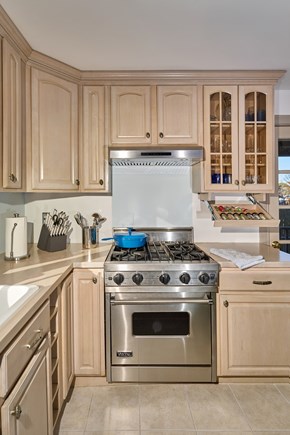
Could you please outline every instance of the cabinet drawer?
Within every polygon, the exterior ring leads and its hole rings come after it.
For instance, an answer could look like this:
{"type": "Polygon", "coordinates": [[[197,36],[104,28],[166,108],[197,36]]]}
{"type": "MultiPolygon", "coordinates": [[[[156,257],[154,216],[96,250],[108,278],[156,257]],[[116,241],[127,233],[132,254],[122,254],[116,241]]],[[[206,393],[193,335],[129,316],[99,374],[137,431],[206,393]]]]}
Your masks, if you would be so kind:
{"type": "Polygon", "coordinates": [[[0,364],[0,397],[4,397],[11,388],[26,366],[29,361],[33,356],[37,347],[40,343],[42,339],[49,331],[49,305],[48,301],[32,318],[23,330],[8,347],[2,356],[0,364]]]}
{"type": "Polygon", "coordinates": [[[220,282],[219,287],[221,292],[228,290],[244,290],[267,291],[284,291],[282,290],[289,291],[290,272],[282,271],[266,270],[261,271],[254,271],[228,272],[221,272],[219,278],[220,282]]]}

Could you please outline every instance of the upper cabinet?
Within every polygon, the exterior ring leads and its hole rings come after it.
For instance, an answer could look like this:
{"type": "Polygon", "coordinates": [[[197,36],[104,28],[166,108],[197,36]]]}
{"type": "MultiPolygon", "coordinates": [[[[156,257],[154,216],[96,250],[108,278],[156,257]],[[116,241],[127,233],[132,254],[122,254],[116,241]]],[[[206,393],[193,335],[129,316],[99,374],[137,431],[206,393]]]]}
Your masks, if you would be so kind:
{"type": "Polygon", "coordinates": [[[274,167],[273,155],[274,151],[273,128],[273,86],[204,86],[204,143],[206,154],[204,180],[204,191],[241,191],[254,193],[259,192],[272,192],[274,188],[274,179],[273,175],[274,167]]]}
{"type": "Polygon", "coordinates": [[[2,184],[4,189],[23,189],[23,171],[24,145],[24,128],[23,116],[24,112],[23,108],[24,96],[24,65],[20,56],[14,48],[4,39],[2,47],[3,51],[3,86],[2,90],[3,102],[3,106],[2,110],[3,116],[3,177],[2,184]]]}
{"type": "Polygon", "coordinates": [[[112,145],[127,144],[142,145],[192,144],[197,142],[197,86],[175,86],[111,86],[111,139],[112,145]]]}
{"type": "Polygon", "coordinates": [[[78,85],[51,74],[32,68],[31,73],[31,149],[30,162],[28,162],[28,170],[31,174],[31,189],[36,190],[79,191],[78,164],[78,85]],[[29,170],[31,164],[31,171],[29,170]]]}
{"type": "Polygon", "coordinates": [[[108,191],[108,148],[105,144],[105,94],[108,88],[104,86],[84,86],[83,89],[83,147],[81,155],[81,190],[88,191],[98,191],[103,192],[108,191]]]}

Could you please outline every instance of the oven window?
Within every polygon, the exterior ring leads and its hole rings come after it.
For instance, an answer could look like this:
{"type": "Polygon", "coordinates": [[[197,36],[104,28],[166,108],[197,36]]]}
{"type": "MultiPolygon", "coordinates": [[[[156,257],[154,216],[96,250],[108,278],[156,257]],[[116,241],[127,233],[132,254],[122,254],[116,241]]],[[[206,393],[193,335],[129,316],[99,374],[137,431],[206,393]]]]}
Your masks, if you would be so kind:
{"type": "Polygon", "coordinates": [[[132,314],[132,329],[133,335],[149,336],[156,335],[160,336],[169,335],[189,335],[190,319],[188,312],[138,312],[132,314]]]}

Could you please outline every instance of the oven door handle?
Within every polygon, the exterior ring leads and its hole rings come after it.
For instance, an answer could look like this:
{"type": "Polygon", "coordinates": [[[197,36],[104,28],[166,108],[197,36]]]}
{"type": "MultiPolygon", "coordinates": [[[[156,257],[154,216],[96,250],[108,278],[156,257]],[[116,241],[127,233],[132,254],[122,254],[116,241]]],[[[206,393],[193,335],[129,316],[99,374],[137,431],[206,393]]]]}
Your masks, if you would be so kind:
{"type": "Polygon", "coordinates": [[[179,304],[183,303],[198,304],[208,304],[212,305],[214,300],[210,299],[206,300],[202,299],[165,299],[167,300],[162,299],[160,300],[135,300],[119,301],[111,300],[111,304],[114,305],[145,305],[166,304],[174,304],[178,303],[179,304]]]}

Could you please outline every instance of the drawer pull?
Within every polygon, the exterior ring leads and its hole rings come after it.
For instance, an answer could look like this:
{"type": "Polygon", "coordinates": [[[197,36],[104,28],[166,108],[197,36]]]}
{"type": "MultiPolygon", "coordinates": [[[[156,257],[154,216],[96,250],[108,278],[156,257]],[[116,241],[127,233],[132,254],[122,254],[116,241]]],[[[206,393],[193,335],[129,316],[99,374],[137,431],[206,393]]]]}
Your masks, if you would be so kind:
{"type": "Polygon", "coordinates": [[[93,283],[96,284],[97,284],[97,279],[95,276],[92,280],[93,283]]]}
{"type": "Polygon", "coordinates": [[[21,415],[22,411],[21,407],[20,405],[16,405],[15,409],[10,412],[10,414],[15,416],[16,419],[19,419],[21,415]]]}
{"type": "Polygon", "coordinates": [[[229,303],[226,299],[223,303],[223,305],[227,308],[229,305],[229,303]]]}
{"type": "Polygon", "coordinates": [[[43,330],[41,329],[39,329],[35,331],[37,334],[37,335],[30,343],[26,344],[25,345],[26,348],[30,350],[32,350],[43,338],[43,330]]]}
{"type": "Polygon", "coordinates": [[[272,283],[272,281],[258,281],[254,280],[253,283],[253,284],[258,285],[271,285],[272,283]]]}

